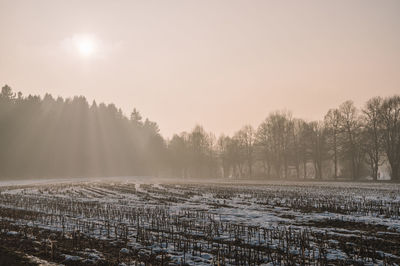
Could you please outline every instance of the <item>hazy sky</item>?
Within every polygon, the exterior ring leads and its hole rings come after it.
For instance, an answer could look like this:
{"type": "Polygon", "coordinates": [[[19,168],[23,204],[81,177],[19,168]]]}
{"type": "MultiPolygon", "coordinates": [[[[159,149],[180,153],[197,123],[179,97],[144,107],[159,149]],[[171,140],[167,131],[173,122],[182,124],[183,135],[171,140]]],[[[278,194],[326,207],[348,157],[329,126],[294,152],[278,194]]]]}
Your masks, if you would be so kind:
{"type": "Polygon", "coordinates": [[[216,133],[232,133],[248,122],[256,127],[272,110],[289,109],[297,116],[309,119],[321,119],[327,110],[350,98],[359,106],[372,96],[400,93],[400,0],[270,1],[233,0],[131,1],[36,1],[0,0],[0,86],[7,84],[25,94],[43,94],[47,91],[55,96],[85,95],[90,100],[113,102],[127,114],[136,106],[144,115],[159,124],[163,135],[170,136],[174,132],[189,130],[197,123],[216,133]]]}

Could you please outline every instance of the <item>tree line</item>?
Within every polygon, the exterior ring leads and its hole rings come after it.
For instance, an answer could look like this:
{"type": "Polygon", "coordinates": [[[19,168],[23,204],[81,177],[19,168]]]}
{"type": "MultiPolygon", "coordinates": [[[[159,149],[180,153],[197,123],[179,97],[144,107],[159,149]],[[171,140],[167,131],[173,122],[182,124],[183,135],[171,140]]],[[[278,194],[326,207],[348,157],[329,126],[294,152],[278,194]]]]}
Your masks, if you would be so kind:
{"type": "Polygon", "coordinates": [[[123,115],[122,111],[112,104],[96,103],[89,104],[84,97],[75,97],[71,99],[55,98],[48,94],[43,97],[29,95],[25,97],[20,93],[13,93],[9,86],[4,86],[1,91],[0,102],[0,177],[49,177],[92,176],[157,175],[161,165],[163,154],[166,150],[165,143],[159,132],[157,124],[147,119],[143,120],[139,112],[135,108],[129,118],[123,115]]]}
{"type": "Polygon", "coordinates": [[[387,174],[395,181],[400,181],[400,95],[385,98],[375,97],[367,101],[359,110],[352,101],[346,101],[336,108],[328,110],[322,121],[307,121],[294,117],[290,111],[271,112],[257,128],[246,125],[231,136],[222,135],[217,138],[213,133],[205,131],[203,127],[198,125],[191,131],[173,135],[172,139],[164,139],[161,135],[157,124],[147,119],[143,119],[139,111],[134,109],[129,117],[124,116],[121,110],[112,104],[96,103],[89,104],[83,96],[70,99],[54,98],[48,94],[43,97],[29,95],[25,97],[20,93],[14,93],[8,85],[2,88],[0,99],[0,177],[27,176],[37,177],[74,176],[120,176],[139,175],[168,176],[186,178],[243,178],[330,179],[345,179],[358,180],[369,176],[374,181],[387,174]]]}

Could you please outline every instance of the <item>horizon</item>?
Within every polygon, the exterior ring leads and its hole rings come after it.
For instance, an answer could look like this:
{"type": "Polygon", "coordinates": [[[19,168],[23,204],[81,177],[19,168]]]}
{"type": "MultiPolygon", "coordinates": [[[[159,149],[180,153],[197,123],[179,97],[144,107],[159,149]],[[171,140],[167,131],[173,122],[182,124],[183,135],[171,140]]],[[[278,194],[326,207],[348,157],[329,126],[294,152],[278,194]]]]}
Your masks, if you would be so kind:
{"type": "Polygon", "coordinates": [[[301,0],[194,0],[35,0],[0,0],[0,265],[365,265],[400,265],[400,0],[301,0]]]}
{"type": "Polygon", "coordinates": [[[251,3],[236,1],[169,2],[147,1],[109,3],[105,1],[81,1],[55,2],[45,0],[36,2],[22,1],[1,1],[0,6],[0,31],[2,38],[0,45],[0,84],[7,84],[24,95],[48,93],[65,98],[82,95],[90,102],[94,99],[99,102],[112,103],[121,108],[127,116],[135,106],[144,115],[159,125],[162,135],[169,138],[175,133],[191,130],[197,123],[218,135],[223,133],[231,135],[246,123],[256,127],[268,114],[276,110],[290,110],[295,115],[307,120],[321,120],[328,110],[351,98],[359,108],[372,96],[390,96],[398,93],[400,86],[400,50],[400,35],[396,34],[400,26],[400,1],[387,1],[380,3],[373,1],[339,1],[331,2],[307,1],[300,3],[295,1],[281,2],[255,1],[251,3]]]}

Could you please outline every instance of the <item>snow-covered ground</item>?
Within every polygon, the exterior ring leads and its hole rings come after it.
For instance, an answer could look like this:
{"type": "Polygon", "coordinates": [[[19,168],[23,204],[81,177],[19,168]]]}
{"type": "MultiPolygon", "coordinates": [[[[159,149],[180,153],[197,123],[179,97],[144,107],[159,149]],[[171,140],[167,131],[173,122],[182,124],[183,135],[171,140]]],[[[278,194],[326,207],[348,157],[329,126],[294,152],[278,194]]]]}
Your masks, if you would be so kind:
{"type": "MultiPolygon", "coordinates": [[[[242,264],[247,260],[257,264],[264,263],[317,261],[345,262],[370,264],[391,262],[400,263],[400,186],[395,184],[296,182],[198,182],[164,181],[146,177],[123,178],[71,179],[31,181],[0,182],[0,210],[17,210],[22,213],[2,211],[1,219],[19,226],[36,227],[62,233],[67,237],[78,230],[90,238],[107,241],[124,240],[125,244],[118,253],[129,263],[132,258],[153,256],[157,261],[166,260],[176,264],[183,262],[190,264],[210,264],[220,261],[226,264],[242,264]]],[[[105,260],[102,254],[82,253],[76,254],[63,254],[65,260],[87,261],[90,256],[105,260]]]]}

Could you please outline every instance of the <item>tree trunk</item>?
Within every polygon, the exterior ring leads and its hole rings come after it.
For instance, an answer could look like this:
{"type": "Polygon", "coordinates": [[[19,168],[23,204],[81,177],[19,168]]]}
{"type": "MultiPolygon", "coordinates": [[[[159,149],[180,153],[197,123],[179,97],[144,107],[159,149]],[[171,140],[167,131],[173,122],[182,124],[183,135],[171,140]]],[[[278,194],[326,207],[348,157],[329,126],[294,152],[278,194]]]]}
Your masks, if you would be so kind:
{"type": "Polygon", "coordinates": [[[391,167],[391,180],[395,182],[399,182],[400,181],[399,178],[399,173],[400,165],[396,162],[391,161],[393,162],[390,163],[391,167]]]}
{"type": "Polygon", "coordinates": [[[334,170],[335,174],[334,178],[337,179],[338,175],[337,162],[337,145],[336,134],[336,130],[334,133],[334,170]]]}

